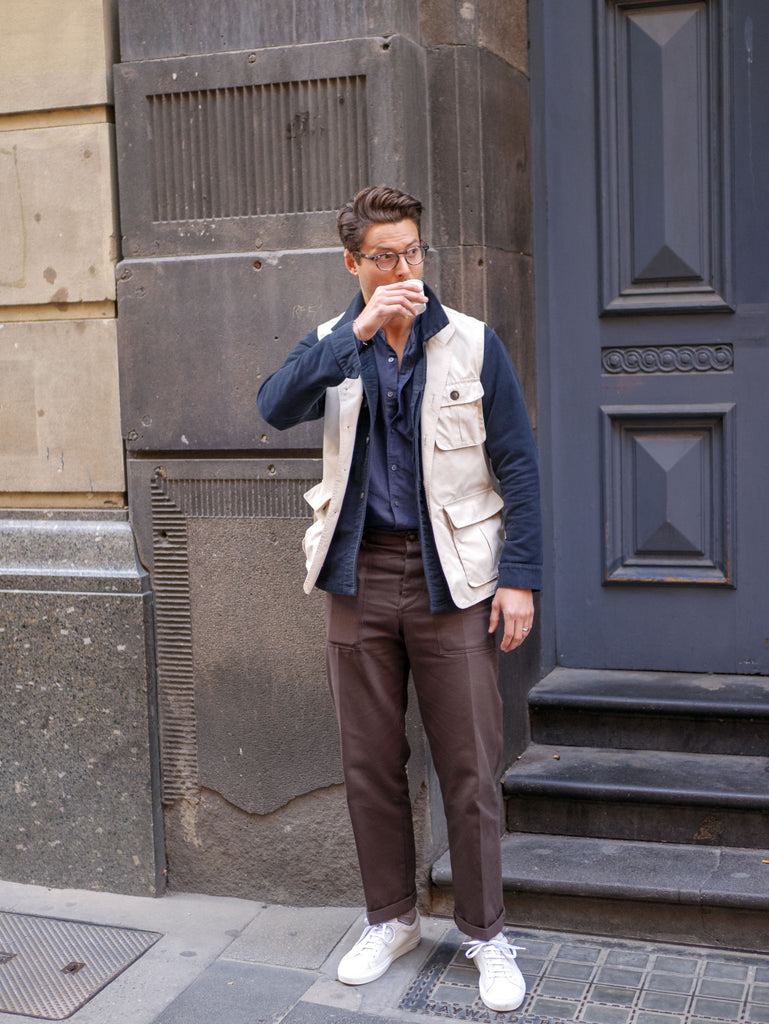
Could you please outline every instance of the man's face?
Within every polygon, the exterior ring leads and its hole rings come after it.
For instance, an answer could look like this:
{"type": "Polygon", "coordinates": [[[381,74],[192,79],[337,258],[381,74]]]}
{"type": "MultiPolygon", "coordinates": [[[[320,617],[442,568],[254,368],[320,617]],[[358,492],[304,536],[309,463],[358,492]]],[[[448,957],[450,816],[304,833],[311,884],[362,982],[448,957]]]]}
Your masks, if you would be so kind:
{"type": "MultiPolygon", "coordinates": [[[[345,250],[345,262],[348,270],[359,279],[360,286],[365,302],[369,301],[374,291],[377,287],[413,278],[421,278],[422,266],[411,267],[402,256],[393,270],[381,271],[374,261],[362,258],[357,261],[349,250],[345,250]]],[[[401,252],[420,242],[419,234],[416,223],[409,218],[395,223],[375,224],[367,230],[360,248],[361,252],[370,256],[385,252],[401,252]]]]}

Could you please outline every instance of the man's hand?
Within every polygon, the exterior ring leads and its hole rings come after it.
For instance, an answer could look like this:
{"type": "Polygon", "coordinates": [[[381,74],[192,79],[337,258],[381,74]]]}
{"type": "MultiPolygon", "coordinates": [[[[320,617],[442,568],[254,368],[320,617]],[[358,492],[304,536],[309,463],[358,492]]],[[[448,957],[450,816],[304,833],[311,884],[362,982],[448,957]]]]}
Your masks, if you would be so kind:
{"type": "Polygon", "coordinates": [[[354,323],[355,332],[362,341],[369,341],[379,329],[386,326],[392,319],[403,318],[410,322],[416,316],[416,308],[419,303],[426,301],[422,291],[422,282],[411,279],[405,280],[377,287],[364,308],[357,316],[354,323]]]}
{"type": "Polygon", "coordinates": [[[532,627],[534,616],[534,605],[532,591],[519,589],[499,587],[496,592],[492,602],[488,633],[492,633],[496,631],[501,615],[504,623],[504,634],[499,648],[505,653],[519,647],[529,634],[532,627]]]}

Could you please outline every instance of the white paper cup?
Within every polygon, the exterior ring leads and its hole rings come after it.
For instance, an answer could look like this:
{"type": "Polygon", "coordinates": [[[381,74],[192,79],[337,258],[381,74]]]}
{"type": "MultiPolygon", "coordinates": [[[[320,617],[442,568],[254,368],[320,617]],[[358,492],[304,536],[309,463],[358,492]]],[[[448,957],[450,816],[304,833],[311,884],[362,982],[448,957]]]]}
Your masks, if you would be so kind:
{"type": "MultiPolygon", "coordinates": [[[[415,315],[418,315],[424,312],[426,308],[426,303],[417,303],[415,306],[415,315]]],[[[422,279],[414,278],[409,279],[414,283],[422,286],[422,279]]]]}

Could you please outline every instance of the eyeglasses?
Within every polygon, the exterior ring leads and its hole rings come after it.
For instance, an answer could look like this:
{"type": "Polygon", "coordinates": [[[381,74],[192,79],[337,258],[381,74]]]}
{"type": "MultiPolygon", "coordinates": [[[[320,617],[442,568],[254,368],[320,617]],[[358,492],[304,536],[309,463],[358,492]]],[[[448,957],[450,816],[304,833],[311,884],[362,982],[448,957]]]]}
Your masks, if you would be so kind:
{"type": "Polygon", "coordinates": [[[353,254],[356,258],[361,257],[374,262],[379,270],[384,272],[393,271],[397,266],[402,256],[410,266],[417,266],[423,263],[429,247],[427,243],[422,242],[399,252],[385,252],[369,255],[356,250],[353,254]]]}

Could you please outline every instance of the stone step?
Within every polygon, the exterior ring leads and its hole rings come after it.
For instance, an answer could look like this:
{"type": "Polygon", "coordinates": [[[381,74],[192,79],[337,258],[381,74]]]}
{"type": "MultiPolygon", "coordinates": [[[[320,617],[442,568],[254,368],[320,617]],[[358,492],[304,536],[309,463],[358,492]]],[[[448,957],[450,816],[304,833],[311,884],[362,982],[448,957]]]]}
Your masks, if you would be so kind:
{"type": "MultiPolygon", "coordinates": [[[[769,951],[769,862],[769,853],[756,850],[600,839],[557,835],[511,833],[503,838],[502,857],[507,924],[661,941],[682,942],[730,948],[769,951]]],[[[446,854],[433,866],[433,909],[438,913],[451,913],[451,867],[446,854]]]]}
{"type": "Polygon", "coordinates": [[[632,750],[532,744],[503,776],[508,831],[630,840],[754,848],[765,846],[769,841],[769,758],[728,755],[698,754],[653,750],[632,750]]]}
{"type": "Polygon", "coordinates": [[[538,743],[598,746],[638,749],[677,750],[694,753],[761,755],[769,751],[769,680],[765,677],[697,674],[584,670],[557,668],[531,690],[529,700],[532,736],[538,743]]]}

